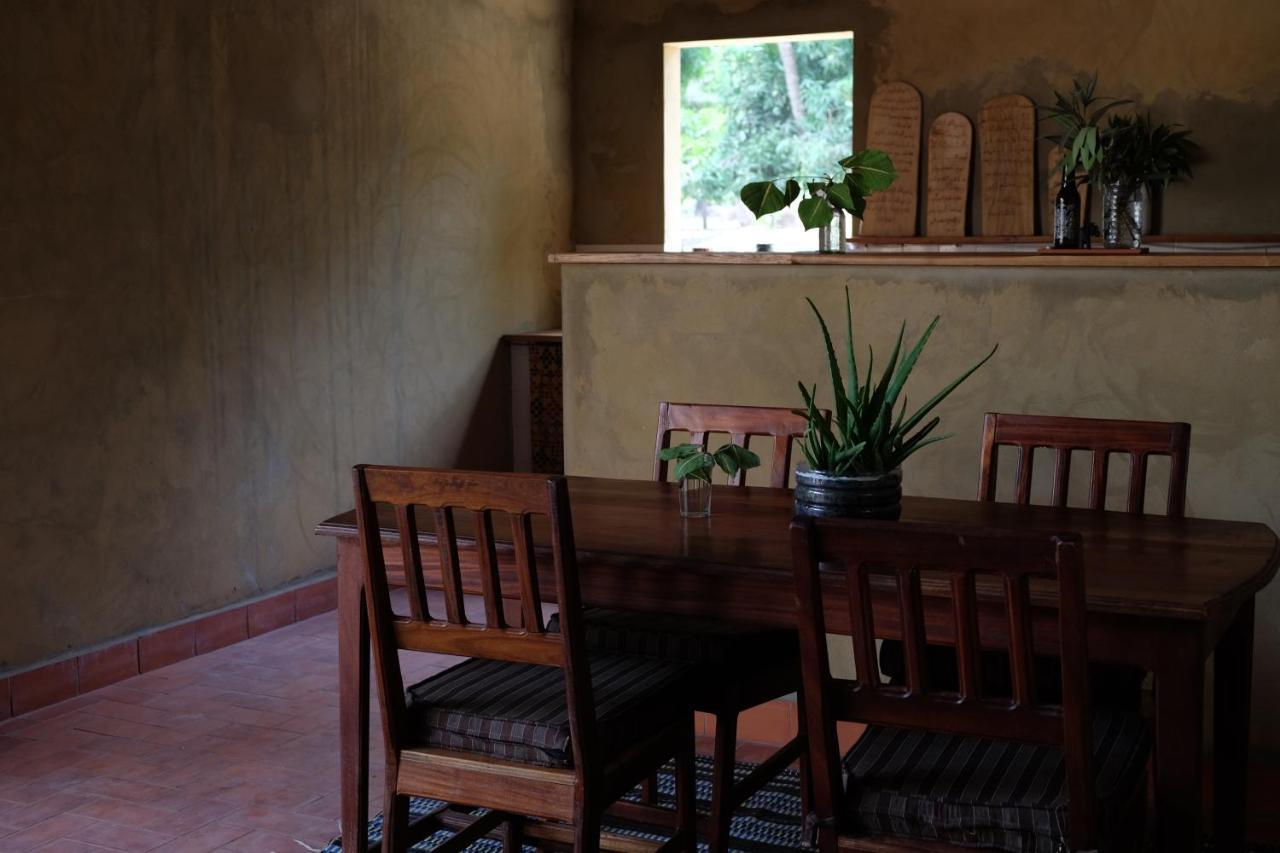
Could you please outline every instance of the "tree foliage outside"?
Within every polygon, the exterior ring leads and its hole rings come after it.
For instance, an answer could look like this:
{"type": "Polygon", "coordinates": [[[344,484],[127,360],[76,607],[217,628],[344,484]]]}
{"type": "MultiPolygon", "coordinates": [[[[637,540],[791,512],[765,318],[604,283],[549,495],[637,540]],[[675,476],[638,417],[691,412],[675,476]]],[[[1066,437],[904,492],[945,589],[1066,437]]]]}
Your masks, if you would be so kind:
{"type": "Polygon", "coordinates": [[[853,42],[848,38],[811,41],[692,47],[681,50],[681,86],[682,206],[687,232],[717,232],[737,227],[790,228],[795,224],[791,217],[777,217],[775,222],[755,226],[738,201],[738,191],[746,181],[794,175],[841,175],[838,161],[849,154],[852,143],[853,42]]]}

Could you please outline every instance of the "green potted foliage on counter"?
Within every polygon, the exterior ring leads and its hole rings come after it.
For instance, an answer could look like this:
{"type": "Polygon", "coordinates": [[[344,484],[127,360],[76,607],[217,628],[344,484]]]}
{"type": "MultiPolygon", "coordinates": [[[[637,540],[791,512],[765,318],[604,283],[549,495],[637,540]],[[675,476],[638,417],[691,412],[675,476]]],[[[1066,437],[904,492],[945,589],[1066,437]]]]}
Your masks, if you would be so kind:
{"type": "Polygon", "coordinates": [[[1197,147],[1190,137],[1190,131],[1178,125],[1154,124],[1149,113],[1145,115],[1114,115],[1109,122],[1106,154],[1099,170],[1099,180],[1103,187],[1103,233],[1105,245],[1110,248],[1122,247],[1139,248],[1150,228],[1151,190],[1155,185],[1165,189],[1174,181],[1192,175],[1191,164],[1197,147]]]}
{"type": "Polygon", "coordinates": [[[903,354],[905,321],[899,333],[896,345],[878,381],[873,374],[874,355],[869,346],[865,374],[860,374],[856,358],[850,296],[846,287],[846,335],[845,368],[842,372],[827,324],[812,299],[807,300],[821,327],[829,366],[834,404],[831,420],[819,409],[817,385],[798,384],[806,408],[795,410],[808,418],[807,431],[799,444],[809,468],[796,471],[796,512],[813,516],[839,516],[896,519],[900,514],[902,463],[915,452],[950,436],[933,434],[941,420],[937,416],[925,421],[935,407],[994,355],[998,346],[909,415],[904,388],[940,318],[935,317],[909,351],[903,354]]]}
{"type": "Polygon", "coordinates": [[[865,209],[867,197],[892,185],[898,175],[888,154],[875,149],[865,149],[841,160],[839,164],[844,172],[838,176],[794,176],[783,179],[759,181],[745,184],[740,191],[741,202],[758,218],[786,209],[802,195],[802,183],[805,196],[799,203],[797,213],[806,230],[819,228],[819,250],[826,252],[844,252],[844,219],[846,213],[861,219],[865,209]]]}

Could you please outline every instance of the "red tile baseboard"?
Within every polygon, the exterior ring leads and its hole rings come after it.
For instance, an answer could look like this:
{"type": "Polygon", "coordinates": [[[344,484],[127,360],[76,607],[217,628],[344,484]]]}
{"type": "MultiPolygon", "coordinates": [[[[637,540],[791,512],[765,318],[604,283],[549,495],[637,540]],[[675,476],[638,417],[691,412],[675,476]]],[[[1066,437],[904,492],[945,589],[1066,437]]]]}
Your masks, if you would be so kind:
{"type": "Polygon", "coordinates": [[[12,712],[15,716],[47,706],[76,696],[78,692],[77,662],[74,658],[43,665],[11,677],[11,694],[12,712]]]}
{"type": "Polygon", "coordinates": [[[330,577],[222,611],[154,629],[136,637],[71,657],[0,677],[0,720],[30,712],[152,670],[221,648],[336,608],[336,580],[330,577]]]}

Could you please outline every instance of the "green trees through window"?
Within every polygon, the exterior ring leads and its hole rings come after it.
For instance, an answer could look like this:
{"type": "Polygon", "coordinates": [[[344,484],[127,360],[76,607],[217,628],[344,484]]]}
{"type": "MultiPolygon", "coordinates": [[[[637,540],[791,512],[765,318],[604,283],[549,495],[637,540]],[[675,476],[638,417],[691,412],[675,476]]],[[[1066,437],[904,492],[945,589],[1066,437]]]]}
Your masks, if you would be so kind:
{"type": "Polygon", "coordinates": [[[747,181],[798,174],[810,175],[839,174],[838,160],[848,155],[852,142],[853,41],[850,37],[682,47],[680,53],[681,109],[681,246],[686,249],[701,246],[725,250],[752,250],[759,242],[769,242],[779,249],[813,249],[791,212],[759,222],[738,201],[738,190],[747,181]]]}

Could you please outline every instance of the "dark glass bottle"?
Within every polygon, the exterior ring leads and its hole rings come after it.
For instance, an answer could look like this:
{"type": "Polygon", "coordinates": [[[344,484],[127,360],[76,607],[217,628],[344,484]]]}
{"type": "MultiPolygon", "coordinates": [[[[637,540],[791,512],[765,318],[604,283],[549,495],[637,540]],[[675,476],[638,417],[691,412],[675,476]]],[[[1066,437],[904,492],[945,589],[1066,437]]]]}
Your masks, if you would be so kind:
{"type": "Polygon", "coordinates": [[[1080,213],[1081,199],[1074,179],[1064,168],[1062,178],[1061,187],[1055,199],[1053,217],[1054,222],[1053,233],[1053,249],[1075,249],[1081,247],[1080,213]]]}

